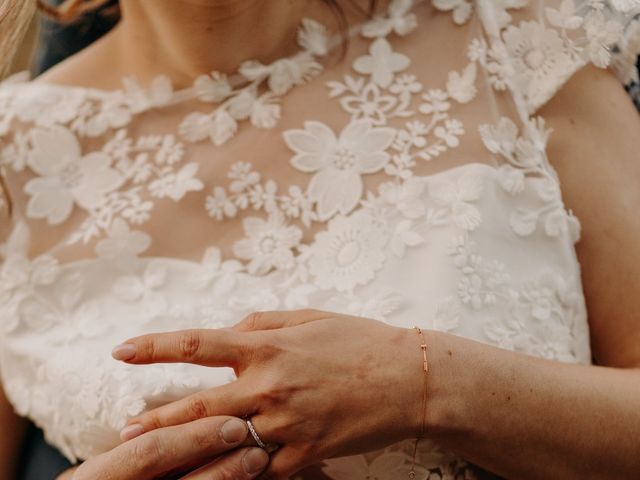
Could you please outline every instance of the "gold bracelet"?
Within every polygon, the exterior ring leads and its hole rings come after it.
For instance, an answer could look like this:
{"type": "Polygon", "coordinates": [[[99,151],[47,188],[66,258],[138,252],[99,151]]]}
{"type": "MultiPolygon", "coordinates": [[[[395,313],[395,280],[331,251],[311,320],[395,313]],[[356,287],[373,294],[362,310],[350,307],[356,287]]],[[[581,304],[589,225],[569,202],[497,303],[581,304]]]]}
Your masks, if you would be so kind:
{"type": "Polygon", "coordinates": [[[413,480],[416,476],[415,467],[418,445],[421,439],[424,438],[425,433],[426,415],[427,391],[427,375],[428,371],[427,350],[427,343],[423,331],[418,326],[413,326],[417,333],[421,336],[422,342],[420,346],[423,357],[423,382],[424,386],[423,391],[423,406],[422,411],[423,415],[422,420],[422,424],[420,436],[416,438],[413,453],[411,469],[408,475],[409,479],[413,480]]]}

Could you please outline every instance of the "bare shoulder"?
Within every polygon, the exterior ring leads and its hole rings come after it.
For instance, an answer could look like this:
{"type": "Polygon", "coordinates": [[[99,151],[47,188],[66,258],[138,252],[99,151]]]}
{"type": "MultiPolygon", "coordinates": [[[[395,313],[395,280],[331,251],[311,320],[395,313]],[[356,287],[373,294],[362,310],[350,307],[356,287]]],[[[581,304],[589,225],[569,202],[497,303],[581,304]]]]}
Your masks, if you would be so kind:
{"type": "Polygon", "coordinates": [[[609,72],[590,67],[582,70],[539,112],[554,130],[549,145],[549,158],[559,174],[567,207],[575,212],[583,226],[582,237],[577,247],[588,306],[594,356],[598,363],[623,367],[640,367],[640,295],[637,279],[640,275],[640,216],[638,212],[640,204],[640,118],[630,99],[616,78],[609,72]]]}
{"type": "Polygon", "coordinates": [[[120,87],[122,75],[118,66],[117,59],[114,54],[113,42],[110,34],[106,36],[52,68],[35,79],[35,83],[48,83],[72,86],[78,86],[110,90],[120,87]]]}

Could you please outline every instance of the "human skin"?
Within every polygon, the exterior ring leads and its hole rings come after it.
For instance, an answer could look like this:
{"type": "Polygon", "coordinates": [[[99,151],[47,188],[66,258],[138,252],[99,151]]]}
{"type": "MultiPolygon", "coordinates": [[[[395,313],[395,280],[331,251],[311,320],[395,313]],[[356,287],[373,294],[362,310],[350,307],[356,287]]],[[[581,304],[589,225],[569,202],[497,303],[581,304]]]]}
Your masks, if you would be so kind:
{"type": "MultiPolygon", "coordinates": [[[[489,470],[509,478],[527,479],[544,478],[634,478],[640,471],[637,440],[640,430],[640,328],[638,320],[638,303],[633,291],[640,269],[640,254],[636,247],[640,232],[640,221],[634,213],[640,200],[637,184],[640,173],[636,152],[640,121],[621,88],[609,74],[586,68],[541,111],[555,132],[549,144],[549,154],[560,176],[566,203],[581,219],[583,227],[582,239],[577,248],[583,271],[583,282],[588,305],[594,355],[599,366],[576,366],[536,359],[439,332],[427,332],[431,369],[429,376],[428,431],[444,446],[489,470]]],[[[273,459],[270,472],[274,477],[312,459],[283,448],[273,459]]],[[[389,366],[399,380],[420,359],[418,350],[408,362],[400,361],[410,349],[408,341],[414,332],[406,331],[406,346],[389,366]]],[[[195,56],[168,64],[159,63],[152,68],[181,73],[174,75],[177,80],[189,78],[192,70],[183,66],[199,61],[195,56]]],[[[414,397],[397,409],[415,414],[413,420],[422,416],[416,409],[421,393],[417,388],[414,397]]],[[[75,83],[82,70],[58,70],[58,79],[75,83]]],[[[162,424],[152,419],[157,412],[138,419],[148,430],[162,424]]],[[[413,388],[421,386],[418,369],[410,381],[413,388]]],[[[101,45],[103,51],[115,52],[118,42],[101,45]]],[[[391,341],[387,339],[382,345],[392,351],[391,341]]],[[[326,397],[328,409],[337,399],[326,397]]],[[[177,358],[182,351],[174,348],[171,354],[177,358]]],[[[190,51],[198,54],[198,44],[193,44],[190,51]]],[[[206,413],[227,414],[211,409],[206,413]]],[[[149,78],[157,73],[149,67],[149,78]]],[[[289,415],[305,415],[304,410],[289,415]]],[[[153,361],[150,357],[135,362],[153,361]]],[[[382,419],[392,414],[384,412],[382,419]]]]}

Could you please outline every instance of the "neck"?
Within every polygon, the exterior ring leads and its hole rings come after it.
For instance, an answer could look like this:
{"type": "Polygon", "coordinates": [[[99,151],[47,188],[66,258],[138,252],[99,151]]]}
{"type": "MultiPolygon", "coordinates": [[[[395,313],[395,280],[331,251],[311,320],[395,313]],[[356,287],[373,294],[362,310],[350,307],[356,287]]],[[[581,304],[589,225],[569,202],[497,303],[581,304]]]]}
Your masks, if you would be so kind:
{"type": "Polygon", "coordinates": [[[242,61],[253,59],[267,63],[297,51],[296,33],[303,17],[312,17],[328,25],[336,25],[331,9],[318,0],[121,0],[122,20],[112,35],[111,42],[123,71],[135,71],[140,80],[145,82],[159,74],[169,75],[176,86],[188,86],[196,76],[213,71],[229,73],[235,71],[242,61]]]}

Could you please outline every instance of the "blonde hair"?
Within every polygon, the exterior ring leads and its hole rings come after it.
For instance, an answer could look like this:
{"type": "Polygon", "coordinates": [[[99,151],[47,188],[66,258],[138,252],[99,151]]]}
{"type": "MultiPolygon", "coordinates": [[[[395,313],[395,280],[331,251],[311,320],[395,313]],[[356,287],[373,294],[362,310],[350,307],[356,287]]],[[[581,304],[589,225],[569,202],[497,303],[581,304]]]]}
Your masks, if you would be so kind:
{"type": "Polygon", "coordinates": [[[37,9],[59,22],[67,23],[75,21],[84,14],[105,4],[109,0],[66,0],[59,6],[52,6],[44,0],[4,0],[0,6],[0,78],[4,77],[12,64],[13,60],[35,14],[37,9]]]}

